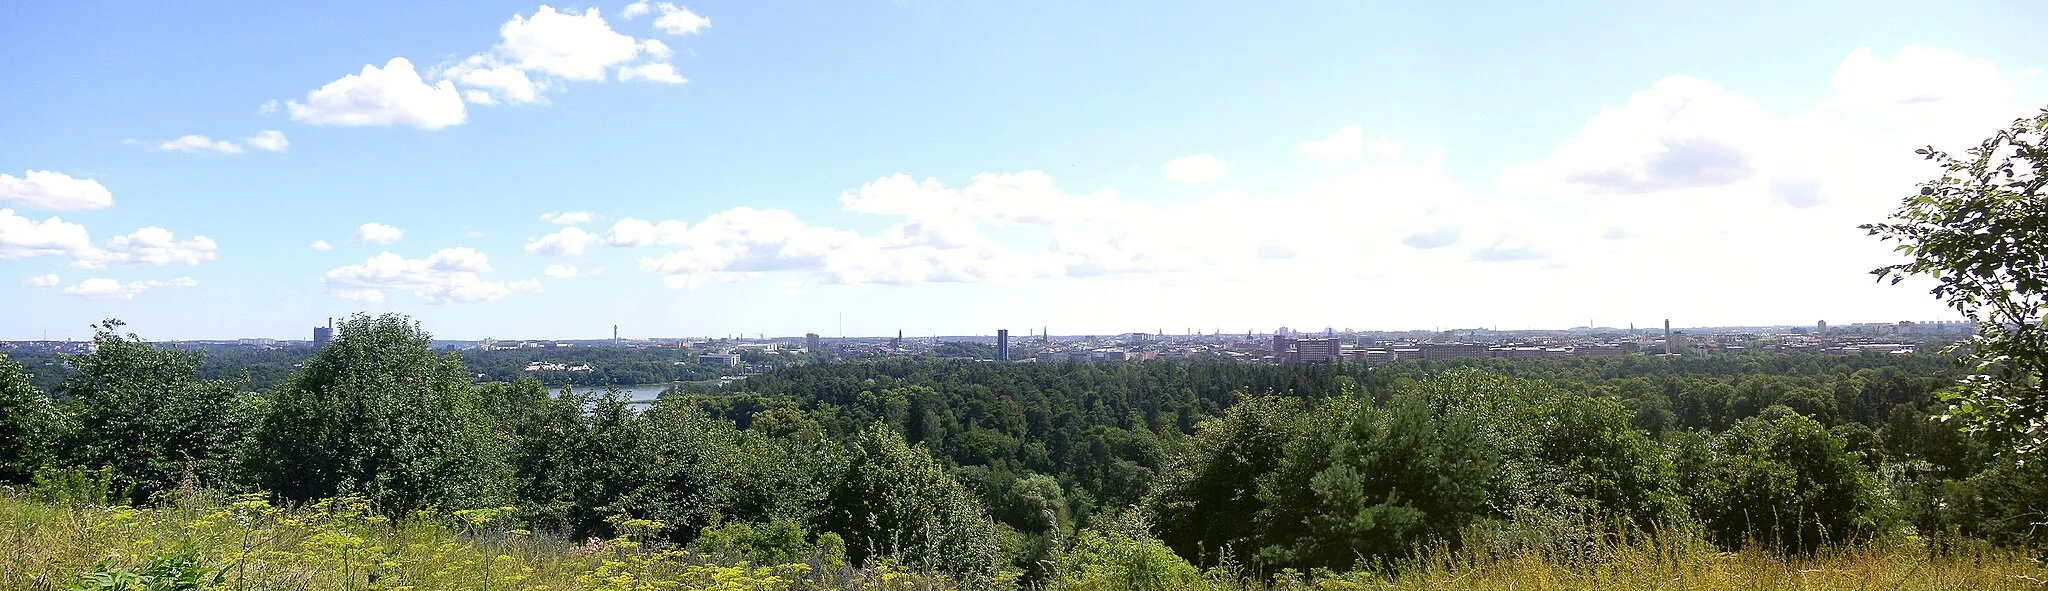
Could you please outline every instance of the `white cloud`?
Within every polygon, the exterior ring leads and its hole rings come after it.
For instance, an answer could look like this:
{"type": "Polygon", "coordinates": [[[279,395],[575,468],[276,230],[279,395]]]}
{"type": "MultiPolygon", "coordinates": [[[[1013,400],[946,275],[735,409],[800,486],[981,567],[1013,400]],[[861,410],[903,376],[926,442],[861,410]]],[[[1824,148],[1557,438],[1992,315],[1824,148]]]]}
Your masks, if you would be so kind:
{"type": "Polygon", "coordinates": [[[75,178],[62,173],[45,170],[27,170],[22,178],[0,172],[0,202],[10,202],[25,208],[61,211],[99,209],[110,207],[113,203],[111,193],[96,180],[75,178]]]}
{"type": "Polygon", "coordinates": [[[39,222],[16,214],[11,209],[0,209],[0,260],[47,256],[70,256],[75,267],[96,269],[114,265],[124,266],[145,265],[155,266],[194,265],[216,258],[217,243],[203,235],[180,241],[170,230],[158,227],[143,227],[132,233],[114,237],[102,248],[94,247],[84,226],[52,217],[39,222]]]}
{"type": "Polygon", "coordinates": [[[210,151],[222,153],[237,154],[244,151],[240,145],[230,141],[222,140],[217,141],[202,135],[185,135],[173,140],[161,143],[157,146],[158,150],[191,152],[204,151],[210,151]]]}
{"type": "Polygon", "coordinates": [[[1321,139],[1303,141],[1294,148],[1294,153],[1325,161],[1338,161],[1357,157],[1363,155],[1366,149],[1366,141],[1362,125],[1351,125],[1342,128],[1321,139]]]}
{"type": "Polygon", "coordinates": [[[645,0],[639,0],[624,7],[621,14],[624,19],[630,20],[649,13],[651,10],[650,4],[645,0]]]}
{"type": "Polygon", "coordinates": [[[40,221],[17,215],[10,209],[0,209],[0,261],[50,255],[75,255],[93,250],[90,238],[84,226],[53,217],[40,221]]]}
{"type": "Polygon", "coordinates": [[[583,270],[574,265],[560,264],[550,264],[544,269],[543,274],[550,278],[565,279],[593,276],[603,274],[603,270],[583,270]]]}
{"type": "MultiPolygon", "coordinates": [[[[372,65],[309,93],[304,104],[292,100],[285,105],[295,120],[318,125],[407,125],[432,130],[465,123],[467,114],[465,104],[494,105],[547,103],[546,94],[570,81],[639,80],[673,84],[686,82],[670,62],[673,51],[657,39],[640,39],[614,30],[596,7],[564,12],[543,4],[530,15],[516,13],[499,27],[499,42],[489,50],[445,63],[423,73],[404,57],[393,58],[381,69],[372,65]]],[[[657,27],[695,32],[710,24],[708,20],[666,2],[655,8],[639,2],[625,9],[626,19],[658,9],[657,27]]]]}
{"type": "Polygon", "coordinates": [[[1222,178],[1227,172],[1230,166],[1228,163],[1210,154],[1203,153],[1169,160],[1163,166],[1163,177],[1166,181],[1189,183],[1211,182],[1222,178]]]}
{"type": "Polygon", "coordinates": [[[136,265],[165,266],[180,265],[196,265],[216,258],[217,244],[208,237],[198,236],[185,240],[178,240],[172,231],[159,227],[142,227],[131,234],[120,235],[110,240],[104,248],[76,253],[75,266],[86,268],[103,268],[109,265],[131,266],[136,265]]]}
{"type": "Polygon", "coordinates": [[[653,23],[655,27],[671,35],[686,35],[695,34],[711,26],[711,20],[701,16],[691,11],[686,7],[682,7],[666,2],[661,2],[655,6],[660,13],[653,23]]]}
{"type": "Polygon", "coordinates": [[[1725,186],[1753,178],[1760,169],[1758,150],[1768,141],[1772,117],[1760,103],[1702,79],[1673,75],[1630,97],[1623,107],[1604,109],[1585,124],[1579,133],[1539,163],[1504,173],[1508,183],[1527,186],[1537,190],[1569,190],[1595,193],[1634,194],[1725,186]]]}
{"type": "Polygon", "coordinates": [[[61,278],[55,274],[46,274],[28,278],[24,284],[39,288],[44,288],[53,287],[57,285],[61,282],[61,278]]]}
{"type": "Polygon", "coordinates": [[[278,111],[280,107],[280,102],[274,98],[266,101],[260,105],[257,111],[259,115],[267,115],[272,114],[278,111]]]}
{"type": "Polygon", "coordinates": [[[558,11],[543,4],[531,17],[517,15],[500,27],[501,42],[494,51],[515,67],[571,80],[600,81],[606,78],[605,70],[632,61],[642,49],[634,37],[616,32],[605,21],[597,8],[591,7],[580,13],[558,11]]]}
{"type": "Polygon", "coordinates": [[[530,241],[524,246],[527,253],[545,256],[579,256],[585,253],[588,244],[599,239],[598,235],[574,226],[570,226],[530,241]]]}
{"type": "Polygon", "coordinates": [[[605,238],[606,242],[613,246],[626,247],[643,246],[655,244],[676,244],[681,242],[687,231],[687,224],[677,220],[666,220],[658,223],[632,218],[624,218],[615,222],[605,238]]]}
{"type": "Polygon", "coordinates": [[[687,82],[674,68],[671,64],[664,62],[652,62],[644,64],[622,67],[619,71],[619,80],[623,82],[637,80],[675,84],[681,84],[687,82]]]}
{"type": "Polygon", "coordinates": [[[410,293],[430,303],[492,301],[518,293],[537,292],[542,288],[537,280],[487,281],[479,274],[491,272],[487,256],[473,248],[459,247],[440,250],[424,259],[407,259],[389,252],[380,253],[361,264],[344,266],[327,271],[322,281],[331,296],[352,301],[382,302],[388,290],[410,293]]]}
{"type": "Polygon", "coordinates": [[[563,225],[579,225],[588,223],[595,220],[596,216],[590,212],[580,211],[571,211],[567,212],[551,212],[542,214],[539,219],[545,222],[563,225]]]}
{"type": "Polygon", "coordinates": [[[318,251],[331,251],[333,247],[327,241],[321,240],[317,240],[309,245],[309,248],[318,251]]]}
{"type": "Polygon", "coordinates": [[[366,64],[360,73],[347,75],[308,93],[305,102],[289,101],[286,106],[293,120],[315,125],[357,126],[386,125],[406,125],[428,130],[435,130],[463,123],[466,119],[466,109],[454,83],[445,79],[429,85],[409,61],[402,57],[394,57],[382,68],[366,64]]]}
{"type": "Polygon", "coordinates": [[[388,225],[374,222],[370,222],[361,225],[351,236],[353,240],[370,244],[387,245],[393,244],[401,240],[404,234],[402,229],[388,225]]]}
{"type": "Polygon", "coordinates": [[[542,94],[549,86],[548,82],[535,80],[519,67],[494,63],[486,55],[475,55],[447,71],[444,75],[464,87],[464,98],[473,104],[496,105],[502,102],[516,104],[546,102],[542,94]]]}
{"type": "MultiPolygon", "coordinates": [[[[538,103],[546,102],[545,93],[568,81],[599,81],[615,77],[621,81],[643,80],[665,83],[681,83],[685,81],[668,61],[673,52],[658,40],[636,38],[613,30],[597,8],[564,12],[543,4],[530,16],[516,14],[500,27],[500,42],[489,51],[467,57],[438,74],[461,87],[463,100],[484,105],[538,103]]],[[[628,7],[629,17],[636,10],[628,7]]]]}
{"type": "Polygon", "coordinates": [[[196,280],[187,277],[165,280],[150,280],[123,283],[109,278],[89,278],[63,288],[62,293],[94,300],[130,300],[140,294],[153,289],[168,287],[192,287],[197,285],[196,280]]]}
{"type": "Polygon", "coordinates": [[[273,152],[283,152],[288,149],[289,143],[284,134],[278,130],[262,130],[256,134],[243,140],[248,146],[256,149],[273,152]]]}

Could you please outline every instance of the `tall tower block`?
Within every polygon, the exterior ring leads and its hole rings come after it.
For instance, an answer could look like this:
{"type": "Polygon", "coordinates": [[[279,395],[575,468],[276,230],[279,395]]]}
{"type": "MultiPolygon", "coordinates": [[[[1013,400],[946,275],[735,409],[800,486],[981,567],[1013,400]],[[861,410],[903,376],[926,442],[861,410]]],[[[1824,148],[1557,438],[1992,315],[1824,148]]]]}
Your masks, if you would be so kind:
{"type": "Polygon", "coordinates": [[[997,337],[996,352],[995,359],[1000,362],[1009,360],[1009,331],[1006,329],[999,329],[997,337]]]}
{"type": "Polygon", "coordinates": [[[1664,319],[1664,336],[1665,354],[1669,355],[1673,354],[1673,346],[1671,325],[1669,319],[1664,319]]]}

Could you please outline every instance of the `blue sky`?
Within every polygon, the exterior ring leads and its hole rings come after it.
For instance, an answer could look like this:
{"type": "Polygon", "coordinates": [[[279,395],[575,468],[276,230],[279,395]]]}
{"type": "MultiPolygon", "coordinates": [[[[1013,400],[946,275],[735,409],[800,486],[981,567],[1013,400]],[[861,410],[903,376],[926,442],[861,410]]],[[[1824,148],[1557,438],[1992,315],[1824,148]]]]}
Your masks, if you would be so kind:
{"type": "Polygon", "coordinates": [[[1627,326],[1881,321],[1950,318],[1921,288],[1877,286],[1865,272],[1890,256],[1853,226],[1879,219],[1929,171],[1910,152],[1922,144],[1959,147],[2048,102],[2048,40],[2033,29],[2048,16],[2042,3],[1575,3],[1570,9],[1531,3],[1025,3],[908,1],[819,3],[354,3],[347,6],[29,4],[0,7],[0,329],[2,339],[86,337],[91,321],[119,316],[150,338],[305,337],[308,327],[349,311],[405,312],[444,338],[596,337],[755,334],[980,334],[1049,326],[1061,334],[1224,329],[1627,326]]]}

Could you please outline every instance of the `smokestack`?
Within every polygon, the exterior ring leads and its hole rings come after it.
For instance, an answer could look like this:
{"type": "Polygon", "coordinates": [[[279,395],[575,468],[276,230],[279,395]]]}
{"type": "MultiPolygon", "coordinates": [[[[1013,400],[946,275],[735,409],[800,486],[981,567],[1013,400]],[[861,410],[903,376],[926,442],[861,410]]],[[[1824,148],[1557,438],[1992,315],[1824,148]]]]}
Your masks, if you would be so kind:
{"type": "Polygon", "coordinates": [[[1672,334],[1670,321],[1668,318],[1664,320],[1664,333],[1665,355],[1673,355],[1673,349],[1672,334]]]}

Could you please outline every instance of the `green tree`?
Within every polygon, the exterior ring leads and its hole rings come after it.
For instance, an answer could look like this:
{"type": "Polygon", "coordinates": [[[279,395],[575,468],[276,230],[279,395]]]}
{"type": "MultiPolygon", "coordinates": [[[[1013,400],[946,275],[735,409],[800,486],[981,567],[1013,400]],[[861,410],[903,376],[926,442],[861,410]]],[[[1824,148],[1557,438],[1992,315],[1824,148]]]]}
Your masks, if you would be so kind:
{"type": "Polygon", "coordinates": [[[1774,419],[1755,418],[1742,421],[1714,441],[1711,450],[1689,449],[1677,462],[1692,474],[1681,476],[1691,509],[1723,546],[1733,548],[1755,540],[1789,551],[1810,552],[1826,545],[1860,541],[1877,531],[1879,523],[1876,477],[1846,449],[1846,443],[1811,418],[1788,412],[1774,419]]]}
{"type": "Polygon", "coordinates": [[[1940,178],[1920,184],[1918,194],[1908,197],[1888,222],[1860,226],[1881,240],[1892,243],[1909,261],[1877,268],[1873,273],[1895,284],[1911,276],[1927,276],[1937,281],[1931,293],[1976,323],[1977,335],[1957,347],[1976,370],[1952,397],[1952,414],[1966,420],[1973,428],[2012,442],[2019,453],[2030,454],[2048,447],[2048,397],[2043,388],[2048,369],[2048,330],[2043,327],[2044,312],[2048,312],[2048,193],[2048,108],[2037,116],[2017,120],[1959,157],[1930,147],[1917,151],[1942,169],[1940,178]]]}
{"type": "Polygon", "coordinates": [[[858,435],[844,476],[832,490],[821,530],[839,533],[847,540],[849,557],[857,561],[888,559],[945,572],[971,587],[985,587],[994,583],[1004,561],[996,527],[974,496],[948,474],[925,450],[907,445],[902,437],[882,424],[874,424],[858,435]]]}
{"type": "Polygon", "coordinates": [[[404,316],[389,314],[374,318],[359,313],[338,325],[334,340],[313,357],[276,392],[268,413],[256,429],[245,460],[258,484],[286,499],[299,501],[346,494],[363,494],[383,513],[400,513],[431,506],[450,509],[496,506],[509,499],[511,477],[505,458],[505,438],[493,423],[458,357],[434,353],[429,335],[404,316]]]}
{"type": "Polygon", "coordinates": [[[190,477],[203,485],[226,485],[231,477],[232,453],[246,432],[246,418],[239,410],[240,389],[230,382],[196,378],[204,356],[199,352],[161,349],[132,334],[118,334],[123,322],[109,319],[95,326],[94,351],[85,355],[64,357],[74,370],[59,387],[76,425],[62,445],[63,461],[73,465],[112,468],[115,489],[128,491],[132,500],[142,500],[159,491],[175,488],[190,477]]]}
{"type": "Polygon", "coordinates": [[[55,440],[63,433],[61,416],[47,394],[32,385],[20,365],[0,353],[0,483],[21,484],[29,482],[38,468],[45,466],[53,457],[55,440]]]}
{"type": "Polygon", "coordinates": [[[1223,417],[1203,421],[1178,458],[1164,472],[1144,504],[1156,520],[1162,541],[1184,556],[1194,557],[1204,565],[1215,564],[1227,552],[1249,553],[1256,551],[1254,518],[1265,506],[1258,493],[1258,479],[1277,468],[1295,423],[1303,413],[1298,400],[1267,395],[1247,398],[1229,409],[1223,417]]]}
{"type": "Polygon", "coordinates": [[[1458,530],[1485,513],[1490,490],[1501,474],[1502,445],[1484,426],[1479,398],[1471,395],[1480,372],[1464,371],[1431,380],[1419,387],[1401,389],[1383,406],[1352,398],[1333,398],[1295,425],[1277,468],[1261,479],[1258,493],[1265,506],[1256,517],[1264,538],[1258,561],[1275,567],[1344,568],[1361,559],[1378,560],[1403,557],[1414,543],[1430,538],[1451,539],[1458,530]]]}

